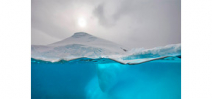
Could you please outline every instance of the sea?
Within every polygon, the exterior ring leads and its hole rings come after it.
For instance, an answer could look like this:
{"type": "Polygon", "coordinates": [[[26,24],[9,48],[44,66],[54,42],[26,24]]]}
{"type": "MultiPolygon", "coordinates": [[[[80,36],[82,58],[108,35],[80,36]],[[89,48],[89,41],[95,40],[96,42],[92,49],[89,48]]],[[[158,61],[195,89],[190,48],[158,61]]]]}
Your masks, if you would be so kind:
{"type": "Polygon", "coordinates": [[[181,55],[177,56],[173,56],[161,58],[149,61],[132,64],[128,64],[124,63],[108,58],[101,58],[93,59],[84,57],[71,60],[62,60],[55,62],[48,61],[31,58],[31,98],[34,99],[181,99],[181,55]]]}

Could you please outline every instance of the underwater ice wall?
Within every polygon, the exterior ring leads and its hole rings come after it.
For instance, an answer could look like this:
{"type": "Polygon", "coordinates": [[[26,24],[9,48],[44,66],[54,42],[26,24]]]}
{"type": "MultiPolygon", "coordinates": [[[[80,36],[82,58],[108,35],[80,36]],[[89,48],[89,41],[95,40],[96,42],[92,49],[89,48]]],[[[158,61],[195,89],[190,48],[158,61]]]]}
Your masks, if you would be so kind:
{"type": "Polygon", "coordinates": [[[95,76],[88,84],[85,91],[87,92],[87,99],[180,99],[181,95],[181,63],[179,62],[161,62],[157,61],[159,62],[149,62],[141,64],[133,65],[125,65],[118,63],[98,64],[97,67],[97,77],[95,76]]]}

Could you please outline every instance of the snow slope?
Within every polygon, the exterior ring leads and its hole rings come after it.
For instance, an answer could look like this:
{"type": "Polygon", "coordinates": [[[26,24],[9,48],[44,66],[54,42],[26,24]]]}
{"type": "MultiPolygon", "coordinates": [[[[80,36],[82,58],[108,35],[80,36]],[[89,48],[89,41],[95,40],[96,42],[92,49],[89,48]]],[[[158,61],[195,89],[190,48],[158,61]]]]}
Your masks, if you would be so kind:
{"type": "Polygon", "coordinates": [[[165,46],[152,48],[151,49],[137,48],[131,49],[131,50],[121,45],[119,45],[110,41],[105,40],[101,38],[96,37],[87,33],[82,32],[78,32],[76,33],[70,37],[60,41],[47,45],[32,45],[31,48],[31,57],[37,59],[39,59],[47,61],[51,61],[53,62],[61,60],[61,59],[70,60],[77,58],[85,57],[90,58],[108,58],[124,63],[139,63],[157,59],[159,59],[171,56],[180,56],[181,54],[181,44],[173,44],[165,46]]]}
{"type": "Polygon", "coordinates": [[[46,59],[47,58],[55,59],[59,59],[63,58],[64,59],[68,58],[69,60],[70,58],[85,57],[94,58],[111,56],[114,55],[118,55],[125,54],[128,49],[125,47],[121,45],[119,45],[110,41],[105,40],[101,38],[99,38],[84,32],[78,32],[76,33],[70,37],[65,39],[58,42],[53,43],[48,45],[32,45],[31,48],[32,53],[31,51],[32,58],[46,59]]]}

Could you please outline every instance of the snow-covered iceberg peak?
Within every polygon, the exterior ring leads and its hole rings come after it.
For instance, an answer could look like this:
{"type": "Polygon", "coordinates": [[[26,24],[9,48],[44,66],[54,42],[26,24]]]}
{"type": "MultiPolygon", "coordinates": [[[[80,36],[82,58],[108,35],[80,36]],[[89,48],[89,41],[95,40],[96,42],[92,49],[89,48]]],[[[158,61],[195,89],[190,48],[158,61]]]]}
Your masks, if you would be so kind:
{"type": "Polygon", "coordinates": [[[75,33],[71,36],[65,39],[58,42],[56,42],[48,45],[51,46],[58,46],[72,44],[83,44],[94,43],[95,39],[96,40],[98,41],[102,39],[100,38],[99,38],[84,32],[79,32],[75,33]]]}
{"type": "Polygon", "coordinates": [[[82,57],[95,58],[104,57],[108,57],[112,55],[121,55],[125,54],[128,49],[127,48],[123,46],[107,40],[100,38],[84,32],[79,32],[75,33],[71,36],[63,40],[47,45],[32,45],[32,58],[47,59],[47,60],[58,59],[66,59],[82,57]]]}
{"type": "Polygon", "coordinates": [[[83,32],[75,32],[77,33],[73,33],[75,34],[70,37],[76,38],[85,37],[95,37],[87,33],[83,32]]]}

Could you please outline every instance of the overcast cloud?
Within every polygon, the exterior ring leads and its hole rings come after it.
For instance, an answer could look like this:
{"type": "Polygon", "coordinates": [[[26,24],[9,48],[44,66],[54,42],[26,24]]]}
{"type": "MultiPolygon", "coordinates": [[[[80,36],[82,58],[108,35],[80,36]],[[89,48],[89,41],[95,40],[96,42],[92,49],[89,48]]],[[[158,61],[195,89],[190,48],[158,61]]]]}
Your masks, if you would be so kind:
{"type": "Polygon", "coordinates": [[[181,43],[181,0],[32,0],[32,45],[43,45],[52,43],[66,38],[72,35],[76,32],[86,32],[92,35],[106,39],[131,48],[136,47],[140,47],[149,48],[171,44],[181,43]],[[83,28],[78,26],[77,22],[79,17],[83,17],[87,22],[87,26],[83,28]]]}

